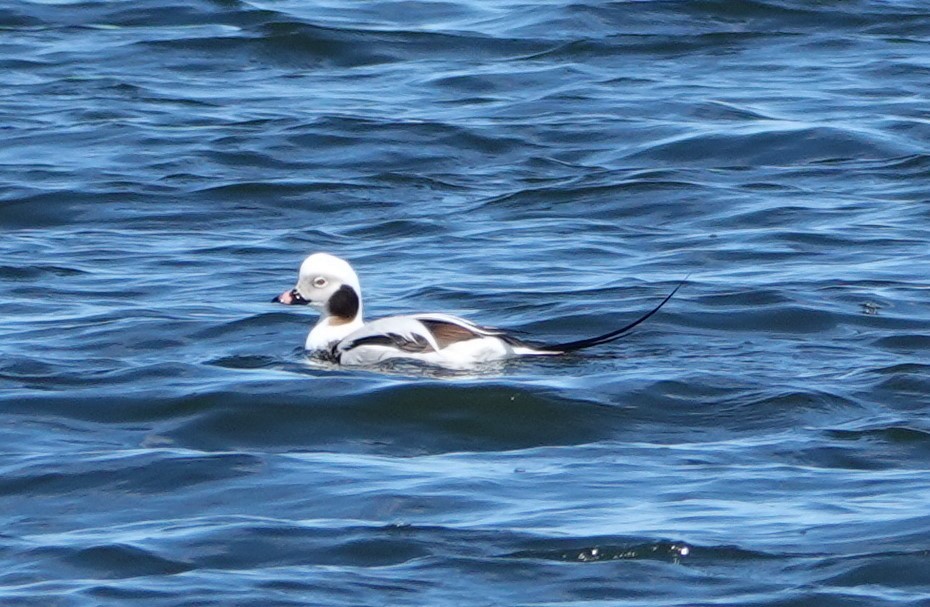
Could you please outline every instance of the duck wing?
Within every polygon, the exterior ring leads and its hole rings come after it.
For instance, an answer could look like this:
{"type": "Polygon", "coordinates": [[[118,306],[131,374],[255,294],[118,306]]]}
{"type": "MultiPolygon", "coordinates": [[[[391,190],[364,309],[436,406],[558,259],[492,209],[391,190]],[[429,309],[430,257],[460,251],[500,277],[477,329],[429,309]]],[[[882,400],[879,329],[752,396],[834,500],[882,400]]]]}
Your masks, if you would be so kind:
{"type": "Polygon", "coordinates": [[[476,339],[491,337],[499,338],[508,343],[518,343],[516,339],[499,329],[480,326],[459,317],[438,313],[386,317],[370,322],[347,336],[334,346],[333,354],[338,355],[362,346],[381,346],[392,347],[407,353],[418,353],[437,352],[455,343],[476,339]]]}
{"type": "Polygon", "coordinates": [[[439,349],[438,343],[426,327],[412,316],[393,316],[372,321],[350,334],[333,346],[333,353],[338,355],[363,346],[384,346],[396,348],[404,352],[413,353],[419,353],[435,351],[439,349]]]}
{"type": "Polygon", "coordinates": [[[512,344],[520,344],[518,340],[507,332],[497,328],[478,325],[460,317],[439,313],[430,313],[426,314],[419,314],[412,316],[426,328],[436,341],[441,349],[458,342],[489,337],[495,337],[512,344]]]}

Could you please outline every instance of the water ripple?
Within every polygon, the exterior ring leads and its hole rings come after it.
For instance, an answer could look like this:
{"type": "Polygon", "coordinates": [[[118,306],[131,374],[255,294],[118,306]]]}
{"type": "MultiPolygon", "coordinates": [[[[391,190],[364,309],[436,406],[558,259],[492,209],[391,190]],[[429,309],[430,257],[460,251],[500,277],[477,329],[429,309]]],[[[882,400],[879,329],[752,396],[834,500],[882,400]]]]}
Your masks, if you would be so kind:
{"type": "Polygon", "coordinates": [[[735,604],[917,605],[927,593],[928,351],[927,111],[929,23],[923,2],[860,2],[848,11],[833,3],[768,0],[530,3],[142,0],[131,4],[84,0],[72,2],[25,1],[1,6],[0,109],[0,254],[0,507],[7,516],[0,543],[4,600],[14,605],[289,605],[602,604],[622,598],[632,605],[735,604]],[[668,307],[622,341],[577,356],[523,361],[454,374],[402,363],[375,370],[338,369],[308,360],[300,350],[314,313],[268,303],[292,284],[302,256],[319,249],[341,254],[359,270],[370,315],[442,310],[553,342],[606,332],[651,306],[685,276],[691,276],[668,307]]]}

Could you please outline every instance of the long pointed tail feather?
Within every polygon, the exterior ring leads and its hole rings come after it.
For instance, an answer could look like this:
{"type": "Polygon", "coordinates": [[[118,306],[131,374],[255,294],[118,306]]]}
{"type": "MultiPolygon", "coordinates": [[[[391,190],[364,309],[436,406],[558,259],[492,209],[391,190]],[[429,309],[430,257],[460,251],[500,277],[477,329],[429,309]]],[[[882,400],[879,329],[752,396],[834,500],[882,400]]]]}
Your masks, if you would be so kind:
{"type": "Polygon", "coordinates": [[[611,342],[626,336],[631,330],[651,317],[659,311],[677,292],[685,283],[687,277],[678,285],[654,308],[634,321],[621,328],[599,336],[558,344],[552,344],[537,346],[536,349],[544,352],[556,354],[562,354],[572,352],[593,346],[611,342]]]}

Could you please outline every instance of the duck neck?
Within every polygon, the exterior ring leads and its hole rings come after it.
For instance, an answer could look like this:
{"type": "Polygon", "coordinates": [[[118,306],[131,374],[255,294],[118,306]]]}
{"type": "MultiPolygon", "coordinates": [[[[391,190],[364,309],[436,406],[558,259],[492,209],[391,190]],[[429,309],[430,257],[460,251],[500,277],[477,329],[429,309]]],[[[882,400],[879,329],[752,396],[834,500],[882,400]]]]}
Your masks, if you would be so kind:
{"type": "Polygon", "coordinates": [[[351,333],[363,326],[362,307],[361,299],[357,285],[344,284],[332,295],[320,311],[321,315],[318,321],[308,336],[305,348],[312,351],[328,349],[334,343],[343,339],[351,333]]]}
{"type": "Polygon", "coordinates": [[[306,340],[305,349],[310,351],[327,350],[335,343],[343,339],[350,334],[363,326],[363,321],[360,313],[352,318],[344,318],[328,314],[324,311],[318,321],[310,332],[306,340]]]}

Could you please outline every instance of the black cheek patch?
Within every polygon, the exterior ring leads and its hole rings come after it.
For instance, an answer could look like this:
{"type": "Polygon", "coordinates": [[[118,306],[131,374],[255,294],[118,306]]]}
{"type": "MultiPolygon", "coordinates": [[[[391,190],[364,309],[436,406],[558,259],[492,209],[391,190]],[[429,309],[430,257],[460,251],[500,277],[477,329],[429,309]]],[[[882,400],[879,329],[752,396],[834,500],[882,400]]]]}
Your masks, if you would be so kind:
{"type": "Polygon", "coordinates": [[[355,318],[358,312],[360,303],[359,298],[355,290],[351,287],[347,285],[342,285],[330,298],[327,306],[330,314],[334,316],[347,319],[351,319],[355,318]]]}

